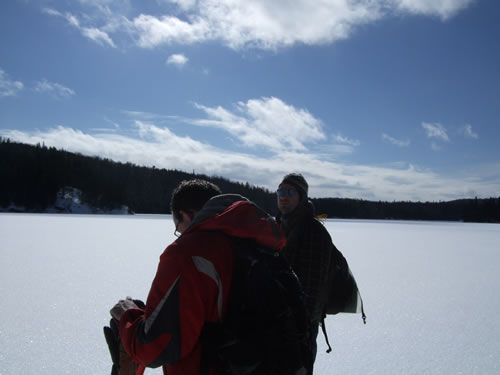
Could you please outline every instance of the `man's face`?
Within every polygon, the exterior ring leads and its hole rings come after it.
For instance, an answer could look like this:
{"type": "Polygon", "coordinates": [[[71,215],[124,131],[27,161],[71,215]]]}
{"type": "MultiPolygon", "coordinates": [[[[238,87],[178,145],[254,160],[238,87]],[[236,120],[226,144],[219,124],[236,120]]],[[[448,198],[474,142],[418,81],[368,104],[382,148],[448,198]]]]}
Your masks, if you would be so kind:
{"type": "Polygon", "coordinates": [[[288,214],[294,211],[298,205],[300,201],[300,196],[297,190],[291,185],[285,183],[278,186],[278,190],[282,191],[282,194],[277,193],[277,203],[279,211],[283,214],[288,214]]]}

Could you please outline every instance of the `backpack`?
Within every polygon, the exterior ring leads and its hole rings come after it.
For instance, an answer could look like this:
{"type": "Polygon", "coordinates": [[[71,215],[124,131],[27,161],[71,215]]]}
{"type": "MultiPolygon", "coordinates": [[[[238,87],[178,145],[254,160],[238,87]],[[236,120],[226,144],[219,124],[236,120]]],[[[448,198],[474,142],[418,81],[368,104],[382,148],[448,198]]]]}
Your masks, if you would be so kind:
{"type": "Polygon", "coordinates": [[[262,375],[266,374],[301,375],[306,373],[307,364],[312,356],[307,342],[309,330],[302,290],[298,278],[280,254],[270,249],[258,246],[254,241],[232,238],[233,248],[233,276],[226,315],[223,323],[206,323],[202,333],[202,374],[208,373],[208,367],[215,366],[222,374],[235,375],[262,375]]]}
{"type": "Polygon", "coordinates": [[[332,244],[333,246],[328,275],[328,289],[326,290],[324,314],[321,323],[323,333],[328,346],[327,353],[331,353],[332,349],[328,339],[325,323],[325,319],[326,315],[332,315],[340,313],[361,313],[364,324],[366,324],[366,317],[360,293],[355,279],[344,257],[338,249],[332,244]]]}

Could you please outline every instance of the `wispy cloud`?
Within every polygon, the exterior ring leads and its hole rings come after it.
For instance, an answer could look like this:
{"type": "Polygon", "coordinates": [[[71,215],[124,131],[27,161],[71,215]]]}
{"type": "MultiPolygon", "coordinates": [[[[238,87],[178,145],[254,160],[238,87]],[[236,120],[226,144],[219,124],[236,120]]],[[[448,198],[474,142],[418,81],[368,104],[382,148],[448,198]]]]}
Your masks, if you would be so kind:
{"type": "Polygon", "coordinates": [[[449,142],[449,138],[446,130],[442,124],[438,123],[430,123],[424,122],[421,124],[424,129],[426,133],[427,137],[437,139],[441,141],[448,142],[449,142]]]}
{"type": "Polygon", "coordinates": [[[47,14],[63,18],[68,22],[68,24],[75,28],[84,36],[89,39],[97,43],[102,45],[106,45],[111,47],[116,48],[116,46],[114,42],[108,34],[108,33],[96,27],[90,27],[82,26],[80,20],[74,15],[68,12],[62,13],[54,9],[49,8],[45,8],[43,11],[47,14]]]}
{"type": "MultiPolygon", "coordinates": [[[[58,83],[53,82],[43,79],[34,83],[33,90],[40,93],[48,93],[54,97],[61,98],[71,97],[69,96],[75,95],[75,91],[58,83]]],[[[4,70],[0,68],[0,98],[5,97],[11,96],[15,96],[26,87],[22,82],[10,79],[8,75],[4,70]]]]}
{"type": "Polygon", "coordinates": [[[337,143],[344,144],[351,146],[358,146],[360,145],[360,141],[358,140],[350,139],[346,137],[339,133],[334,136],[334,138],[337,143]]]}
{"type": "Polygon", "coordinates": [[[355,151],[355,147],[359,147],[361,141],[357,140],[348,138],[339,133],[333,135],[329,137],[329,142],[321,144],[315,144],[314,149],[318,156],[323,159],[328,160],[334,160],[341,155],[351,154],[355,151]]]}
{"type": "Polygon", "coordinates": [[[120,124],[106,117],[104,117],[104,121],[112,126],[89,128],[90,133],[91,132],[100,132],[109,133],[107,132],[116,133],[120,128],[120,124]]]}
{"type": "Polygon", "coordinates": [[[265,97],[258,99],[253,99],[246,102],[238,102],[233,111],[220,107],[209,107],[198,104],[195,105],[206,114],[207,118],[192,120],[191,123],[195,125],[213,127],[222,129],[234,136],[244,145],[248,147],[261,147],[278,152],[286,150],[297,151],[304,151],[308,143],[325,140],[326,136],[323,131],[321,121],[304,109],[296,108],[275,97],[265,97]]]}
{"type": "Polygon", "coordinates": [[[5,97],[15,96],[24,88],[24,84],[19,81],[12,80],[4,70],[0,68],[0,98],[5,97]]]}
{"type": "Polygon", "coordinates": [[[479,135],[475,132],[473,131],[472,126],[473,125],[467,124],[460,128],[460,132],[465,138],[472,139],[478,139],[479,137],[479,135]]]}
{"type": "Polygon", "coordinates": [[[56,98],[67,98],[76,94],[75,91],[58,83],[52,82],[45,79],[36,82],[34,86],[34,91],[41,93],[46,93],[56,98]]]}
{"type": "Polygon", "coordinates": [[[144,12],[129,17],[131,6],[119,6],[116,1],[86,1],[80,1],[81,5],[100,12],[101,27],[96,26],[95,18],[86,14],[80,18],[86,20],[87,26],[83,26],[74,14],[60,12],[53,9],[46,9],[47,14],[56,15],[64,18],[85,36],[104,45],[116,46],[108,33],[119,33],[132,36],[137,45],[144,48],[152,48],[165,44],[189,44],[210,41],[218,41],[233,49],[253,48],[274,50],[296,44],[314,45],[331,43],[350,37],[357,27],[397,14],[415,14],[438,17],[445,21],[472,4],[474,0],[343,0],[327,0],[321,1],[299,0],[294,1],[242,0],[158,0],[159,9],[165,9],[166,13],[148,14],[144,12]],[[114,11],[110,10],[109,5],[114,5],[114,11]]]}
{"type": "Polygon", "coordinates": [[[382,139],[383,140],[396,146],[401,147],[408,147],[410,144],[410,140],[403,140],[397,139],[385,133],[383,133],[381,137],[382,139]]]}
{"type": "Polygon", "coordinates": [[[80,30],[83,35],[92,40],[100,44],[105,44],[110,46],[116,49],[116,45],[106,32],[103,31],[96,28],[92,28],[80,27],[80,30]]]}
{"type": "Polygon", "coordinates": [[[396,7],[396,9],[406,12],[416,14],[420,14],[430,16],[437,16],[444,20],[446,20],[454,16],[459,12],[475,2],[477,0],[400,0],[391,1],[396,7]]]}
{"type": "Polygon", "coordinates": [[[443,148],[440,143],[439,145],[438,143],[434,141],[432,142],[431,143],[431,149],[434,151],[441,151],[443,148]]]}
{"type": "Polygon", "coordinates": [[[189,60],[187,57],[182,54],[173,54],[169,56],[166,61],[166,64],[176,66],[180,68],[184,66],[189,60]]]}

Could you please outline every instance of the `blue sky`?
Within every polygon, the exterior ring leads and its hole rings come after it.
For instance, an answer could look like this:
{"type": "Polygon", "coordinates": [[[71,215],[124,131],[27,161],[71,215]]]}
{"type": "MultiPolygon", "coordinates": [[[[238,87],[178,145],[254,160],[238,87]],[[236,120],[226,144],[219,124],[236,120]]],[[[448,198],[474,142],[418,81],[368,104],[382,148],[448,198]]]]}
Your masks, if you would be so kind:
{"type": "Polygon", "coordinates": [[[500,25],[500,2],[493,0],[297,0],[292,2],[281,0],[143,0],[8,0],[0,3],[0,136],[27,143],[35,143],[125,162],[220,176],[274,190],[284,174],[294,171],[303,173],[310,185],[310,196],[360,198],[370,200],[444,201],[460,198],[500,196],[500,25]]]}

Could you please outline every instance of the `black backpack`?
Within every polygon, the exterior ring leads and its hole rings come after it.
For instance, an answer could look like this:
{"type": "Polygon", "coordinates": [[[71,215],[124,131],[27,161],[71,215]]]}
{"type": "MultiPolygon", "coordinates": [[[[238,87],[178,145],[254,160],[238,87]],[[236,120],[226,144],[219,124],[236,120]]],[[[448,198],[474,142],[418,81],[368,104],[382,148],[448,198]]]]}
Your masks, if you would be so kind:
{"type": "Polygon", "coordinates": [[[232,239],[234,256],[233,275],[226,316],[223,322],[206,324],[202,333],[202,374],[208,373],[208,367],[215,366],[221,373],[229,375],[295,375],[307,374],[305,370],[312,356],[308,343],[309,328],[302,290],[298,279],[282,256],[270,249],[257,246],[255,242],[250,240],[232,239]]]}
{"type": "Polygon", "coordinates": [[[325,320],[326,315],[332,315],[340,313],[361,313],[364,324],[366,324],[366,316],[364,310],[363,304],[356,281],[344,257],[338,249],[332,243],[333,249],[329,267],[328,282],[328,288],[326,291],[326,302],[323,317],[321,324],[323,332],[328,348],[327,353],[331,352],[332,349],[330,345],[326,331],[325,320]]]}

